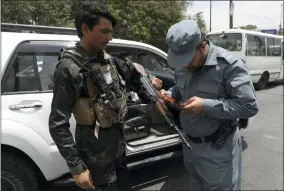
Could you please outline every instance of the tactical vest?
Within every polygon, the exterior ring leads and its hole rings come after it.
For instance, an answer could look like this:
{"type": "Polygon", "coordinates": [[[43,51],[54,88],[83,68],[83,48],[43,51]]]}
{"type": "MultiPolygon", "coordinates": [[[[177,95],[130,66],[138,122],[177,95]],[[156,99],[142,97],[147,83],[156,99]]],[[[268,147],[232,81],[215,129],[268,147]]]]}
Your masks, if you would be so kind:
{"type": "Polygon", "coordinates": [[[80,97],[75,100],[75,104],[72,110],[77,123],[83,125],[95,125],[97,121],[99,124],[100,128],[107,128],[111,127],[115,123],[122,123],[127,112],[127,104],[126,89],[125,82],[119,74],[114,63],[110,55],[105,52],[101,61],[97,62],[90,61],[85,59],[81,54],[72,49],[67,50],[63,50],[60,56],[62,60],[65,58],[72,59],[75,63],[77,65],[84,70],[83,74],[86,78],[86,84],[89,97],[80,97]]]}

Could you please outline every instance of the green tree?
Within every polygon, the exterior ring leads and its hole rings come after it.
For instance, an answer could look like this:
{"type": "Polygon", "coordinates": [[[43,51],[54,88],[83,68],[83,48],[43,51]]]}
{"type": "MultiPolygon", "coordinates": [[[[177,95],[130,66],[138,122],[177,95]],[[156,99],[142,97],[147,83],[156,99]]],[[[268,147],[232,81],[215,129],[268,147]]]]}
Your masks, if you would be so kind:
{"type": "MultiPolygon", "coordinates": [[[[120,38],[144,42],[151,44],[160,48],[166,51],[165,39],[168,28],[175,23],[185,18],[184,15],[186,9],[190,3],[189,1],[146,1],[112,0],[93,0],[94,3],[105,3],[117,20],[117,26],[115,30],[114,38],[120,38]]],[[[25,0],[20,1],[18,0],[2,0],[2,11],[1,22],[42,25],[66,27],[74,27],[74,14],[76,10],[80,5],[81,0],[63,0],[57,1],[53,0],[51,1],[35,0],[31,1],[25,0]]]]}
{"type": "Polygon", "coordinates": [[[192,19],[196,21],[202,33],[205,34],[208,32],[206,27],[206,23],[204,19],[203,12],[201,11],[195,14],[191,15],[190,15],[186,18],[191,19],[192,19]]]}
{"type": "Polygon", "coordinates": [[[253,30],[251,31],[257,30],[258,27],[255,25],[253,25],[249,24],[251,25],[241,26],[237,28],[248,30],[253,30]]]}
{"type": "Polygon", "coordinates": [[[2,0],[1,3],[1,22],[17,23],[24,24],[29,24],[31,23],[30,20],[31,19],[30,14],[30,9],[29,5],[27,1],[6,0],[2,0]]]}
{"type": "Polygon", "coordinates": [[[24,24],[46,25],[49,26],[68,26],[72,25],[70,18],[70,1],[64,0],[66,1],[45,1],[41,0],[33,1],[21,0],[23,1],[15,0],[2,0],[1,4],[2,6],[1,22],[24,24]]]}
{"type": "MultiPolygon", "coordinates": [[[[165,42],[167,31],[171,25],[184,19],[184,14],[190,2],[186,1],[142,1],[137,0],[133,1],[125,0],[106,0],[102,3],[106,3],[110,11],[115,17],[117,21],[117,24],[114,35],[114,38],[119,38],[138,41],[148,43],[158,47],[164,50],[168,50],[167,49],[165,42]]],[[[71,12],[72,18],[76,10],[80,5],[80,1],[74,1],[71,7],[71,12]]]]}

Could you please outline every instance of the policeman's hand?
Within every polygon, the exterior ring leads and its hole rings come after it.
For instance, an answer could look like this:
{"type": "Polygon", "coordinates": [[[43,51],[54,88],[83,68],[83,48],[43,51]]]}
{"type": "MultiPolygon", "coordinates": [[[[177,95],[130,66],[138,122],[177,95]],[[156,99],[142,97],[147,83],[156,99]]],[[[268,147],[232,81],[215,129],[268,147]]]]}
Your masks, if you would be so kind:
{"type": "Polygon", "coordinates": [[[167,90],[162,89],[160,90],[159,91],[159,97],[165,101],[167,102],[169,101],[165,98],[169,97],[169,96],[166,91],[167,90]]]}
{"type": "Polygon", "coordinates": [[[159,89],[159,94],[162,99],[164,95],[167,95],[166,90],[162,89],[160,91],[159,89]]]}
{"type": "Polygon", "coordinates": [[[95,191],[95,187],[91,184],[93,183],[91,175],[89,170],[87,168],[87,170],[78,175],[73,175],[74,180],[77,186],[78,186],[82,189],[87,190],[89,189],[95,191]]]}
{"type": "Polygon", "coordinates": [[[159,90],[162,88],[162,80],[159,79],[155,77],[154,76],[151,80],[152,83],[158,91],[159,90]]]}
{"type": "Polygon", "coordinates": [[[200,114],[202,112],[204,100],[201,98],[197,97],[193,97],[189,99],[183,104],[183,110],[185,113],[192,114],[200,114]]]}

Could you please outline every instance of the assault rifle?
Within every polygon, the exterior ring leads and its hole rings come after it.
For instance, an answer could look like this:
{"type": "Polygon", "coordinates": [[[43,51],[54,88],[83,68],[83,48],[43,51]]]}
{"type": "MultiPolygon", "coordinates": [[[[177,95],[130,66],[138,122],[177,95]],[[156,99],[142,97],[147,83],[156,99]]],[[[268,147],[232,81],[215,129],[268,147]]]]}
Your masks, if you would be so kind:
{"type": "Polygon", "coordinates": [[[140,74],[140,80],[144,89],[145,89],[146,93],[146,94],[151,101],[155,104],[155,106],[161,114],[163,116],[170,127],[175,129],[179,135],[182,143],[188,148],[191,149],[191,147],[190,145],[187,141],[182,133],[173,120],[172,114],[171,114],[166,105],[163,99],[161,99],[161,98],[158,91],[157,90],[153,85],[150,80],[143,66],[140,65],[136,63],[130,62],[132,61],[126,60],[131,63],[140,74]]]}

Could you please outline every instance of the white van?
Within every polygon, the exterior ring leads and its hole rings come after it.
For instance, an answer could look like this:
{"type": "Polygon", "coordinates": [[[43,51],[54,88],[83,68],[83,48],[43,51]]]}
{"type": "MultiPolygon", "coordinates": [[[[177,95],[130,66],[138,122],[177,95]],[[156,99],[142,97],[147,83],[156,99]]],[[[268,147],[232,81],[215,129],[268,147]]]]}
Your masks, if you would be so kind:
{"type": "Polygon", "coordinates": [[[268,82],[283,80],[283,36],[275,35],[264,33],[246,30],[238,29],[226,29],[222,30],[218,30],[210,32],[205,36],[215,45],[226,49],[234,55],[239,57],[245,61],[248,67],[251,77],[252,81],[255,85],[257,89],[264,89],[268,82]]]}

